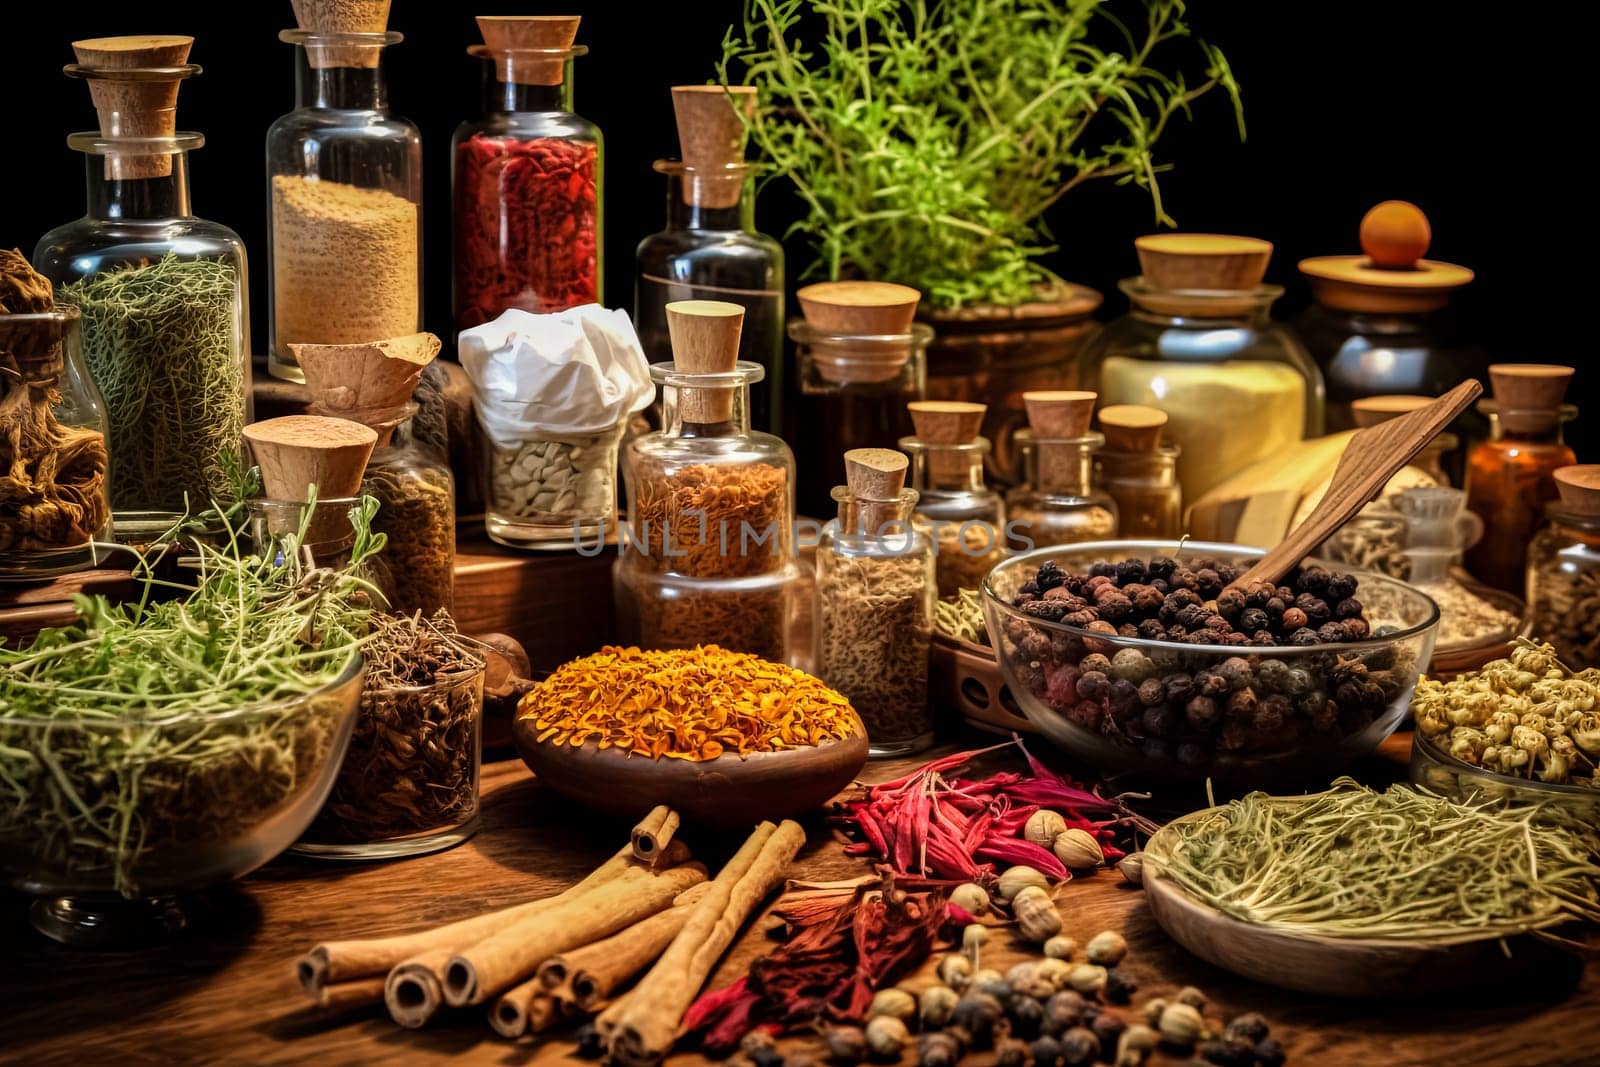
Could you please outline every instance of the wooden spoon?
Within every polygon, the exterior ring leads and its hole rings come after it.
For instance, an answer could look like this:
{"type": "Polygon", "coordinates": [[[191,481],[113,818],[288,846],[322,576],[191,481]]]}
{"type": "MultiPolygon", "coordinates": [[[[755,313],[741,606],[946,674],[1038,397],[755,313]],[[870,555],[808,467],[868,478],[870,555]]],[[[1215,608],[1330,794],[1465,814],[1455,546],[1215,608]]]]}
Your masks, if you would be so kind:
{"type": "Polygon", "coordinates": [[[1229,587],[1243,590],[1255,582],[1268,581],[1277,584],[1313,550],[1354,517],[1364,505],[1375,498],[1391,478],[1482,393],[1482,385],[1470,379],[1429,404],[1414,411],[1361,430],[1351,438],[1319,504],[1306,519],[1229,587]]]}

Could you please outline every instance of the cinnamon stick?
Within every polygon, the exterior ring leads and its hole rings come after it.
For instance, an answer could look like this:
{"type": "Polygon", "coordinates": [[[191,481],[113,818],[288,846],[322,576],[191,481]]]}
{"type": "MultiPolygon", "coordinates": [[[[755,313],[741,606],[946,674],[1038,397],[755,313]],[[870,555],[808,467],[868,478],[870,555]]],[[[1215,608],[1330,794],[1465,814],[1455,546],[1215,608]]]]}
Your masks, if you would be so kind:
{"type": "Polygon", "coordinates": [[[378,1004],[383,1001],[385,981],[382,975],[323,985],[312,997],[317,1008],[330,1014],[378,1004]]]}
{"type": "Polygon", "coordinates": [[[548,910],[523,918],[455,954],[445,967],[443,990],[446,1002],[455,1007],[482,1003],[534,973],[546,958],[610,935],[671,906],[676,895],[706,878],[705,870],[696,863],[653,874],[636,866],[602,886],[548,910]]]}
{"type": "Polygon", "coordinates": [[[641,862],[657,867],[680,822],[680,816],[667,805],[658,805],[632,830],[631,841],[634,857],[641,862]]]}
{"type": "Polygon", "coordinates": [[[296,970],[301,986],[315,999],[325,985],[346,982],[353,979],[384,975],[397,965],[431,949],[454,948],[470,943],[520,917],[546,909],[614,878],[631,866],[631,845],[625,846],[580,882],[560,894],[461,920],[457,922],[396,937],[319,943],[297,961],[296,970]]]}
{"type": "Polygon", "coordinates": [[[544,992],[526,998],[514,999],[508,995],[498,1000],[489,1013],[489,1025],[501,1037],[514,1040],[526,1033],[535,1033],[553,1026],[574,1014],[574,1006],[554,993],[544,992]]]}
{"type": "MultiPolygon", "coordinates": [[[[548,992],[563,987],[570,989],[572,1000],[579,1007],[590,1011],[616,988],[656,960],[687,923],[695,905],[693,901],[679,904],[608,938],[550,958],[541,965],[536,976],[540,990],[548,992]]],[[[697,889],[705,889],[709,883],[702,883],[697,889]]]]}
{"type": "Polygon", "coordinates": [[[763,822],[719,874],[671,945],[633,990],[599,1017],[611,1062],[628,1066],[658,1063],[671,1049],[686,1011],[703,986],[715,964],[759,904],[782,883],[788,866],[805,842],[804,830],[791,820],[777,827],[763,822]]]}

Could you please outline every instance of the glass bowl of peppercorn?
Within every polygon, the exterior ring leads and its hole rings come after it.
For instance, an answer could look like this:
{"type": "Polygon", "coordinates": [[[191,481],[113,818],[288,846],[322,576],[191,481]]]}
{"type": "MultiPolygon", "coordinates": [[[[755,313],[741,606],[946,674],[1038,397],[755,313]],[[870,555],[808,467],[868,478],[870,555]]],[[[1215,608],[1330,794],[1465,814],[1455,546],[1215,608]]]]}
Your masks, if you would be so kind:
{"type": "Polygon", "coordinates": [[[1341,572],[1309,560],[1278,583],[1229,588],[1263,551],[1239,545],[1162,541],[1108,541],[1042,548],[1010,558],[990,571],[983,586],[986,621],[1006,680],[1029,719],[1057,745],[1104,768],[1161,778],[1212,779],[1242,787],[1327,776],[1375,747],[1403,722],[1419,673],[1431,657],[1439,618],[1438,606],[1425,594],[1387,575],[1341,572]],[[1385,615],[1376,618],[1364,608],[1360,593],[1381,588],[1385,615]]]}

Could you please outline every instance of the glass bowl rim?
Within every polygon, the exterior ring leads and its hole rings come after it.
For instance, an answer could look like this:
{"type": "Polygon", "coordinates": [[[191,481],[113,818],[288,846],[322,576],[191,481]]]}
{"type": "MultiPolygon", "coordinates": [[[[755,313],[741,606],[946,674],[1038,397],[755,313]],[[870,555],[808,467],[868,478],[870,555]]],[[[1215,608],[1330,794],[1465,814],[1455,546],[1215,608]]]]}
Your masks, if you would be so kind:
{"type": "Polygon", "coordinates": [[[998,570],[1063,552],[1100,551],[1108,561],[1115,552],[1136,553],[1141,545],[1149,553],[1166,551],[1205,554],[1229,554],[1260,558],[1266,551],[1252,546],[1206,541],[1115,540],[1044,546],[1008,558],[987,572],[981,586],[984,603],[1012,617],[1043,626],[1050,631],[1152,651],[1198,654],[1289,656],[1331,652],[1372,651],[1424,635],[1440,622],[1438,603],[1421,590],[1379,573],[1352,569],[1340,572],[1357,576],[1358,584],[1370,580],[1400,587],[1401,591],[1419,598],[1428,606],[1428,617],[1422,622],[1388,634],[1343,642],[1320,642],[1310,645],[1247,645],[1197,644],[1108,634],[1060,622],[1030,616],[1001,597],[993,590],[992,579],[998,570]]]}
{"type": "MultiPolygon", "coordinates": [[[[1546,794],[1552,797],[1588,798],[1600,806],[1600,788],[1569,783],[1550,783],[1537,779],[1505,774],[1463,761],[1443,749],[1417,729],[1413,735],[1413,751],[1423,747],[1427,757],[1436,761],[1449,771],[1466,775],[1471,778],[1484,780],[1513,789],[1546,794]]],[[[1434,791],[1427,783],[1413,781],[1412,785],[1434,791]]]]}

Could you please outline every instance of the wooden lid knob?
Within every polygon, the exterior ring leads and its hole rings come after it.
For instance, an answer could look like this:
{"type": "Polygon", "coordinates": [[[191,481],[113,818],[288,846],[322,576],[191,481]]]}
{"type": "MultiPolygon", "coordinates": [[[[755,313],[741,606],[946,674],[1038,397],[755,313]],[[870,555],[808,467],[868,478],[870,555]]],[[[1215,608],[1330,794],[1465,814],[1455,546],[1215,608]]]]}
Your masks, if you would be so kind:
{"type": "MultiPolygon", "coordinates": [[[[299,30],[319,35],[356,34],[384,34],[387,28],[391,0],[291,0],[299,30]]],[[[345,43],[307,46],[306,54],[309,65],[316,69],[339,68],[376,68],[379,62],[381,49],[375,45],[345,43]]]]}
{"type": "Polygon", "coordinates": [[[1220,291],[1256,289],[1261,283],[1273,250],[1271,242],[1254,238],[1211,234],[1159,234],[1140,237],[1135,241],[1144,281],[1159,288],[1220,291]]]}
{"type": "Polygon", "coordinates": [[[815,329],[826,333],[860,336],[898,336],[910,333],[921,292],[907,286],[892,283],[868,281],[837,281],[813,284],[799,289],[796,295],[807,323],[815,329]]]}
{"type": "Polygon", "coordinates": [[[565,76],[565,56],[515,55],[519,51],[565,52],[573,47],[581,16],[477,16],[476,21],[484,39],[486,54],[503,61],[496,63],[496,76],[500,81],[526,85],[561,85],[565,76]]]}
{"type": "Polygon", "coordinates": [[[904,487],[905,476],[909,463],[908,457],[895,450],[880,448],[861,448],[847,451],[844,455],[847,483],[852,494],[857,500],[877,502],[890,502],[898,500],[904,487]]]}
{"type": "MultiPolygon", "coordinates": [[[[737,362],[744,311],[740,305],[722,301],[690,300],[670,302],[666,306],[669,331],[676,370],[686,374],[725,374],[733,371],[737,362]]],[[[710,425],[731,419],[736,394],[733,386],[706,388],[685,388],[680,390],[679,405],[684,421],[710,425]]]]}
{"type": "Polygon", "coordinates": [[[1353,420],[1358,428],[1368,428],[1426,406],[1432,402],[1432,398],[1418,395],[1396,394],[1387,394],[1360,398],[1352,401],[1351,406],[1353,420]]]}
{"type": "Polygon", "coordinates": [[[373,427],[380,434],[379,446],[386,445],[393,430],[393,412],[410,401],[421,374],[442,349],[441,339],[430,333],[421,333],[364,344],[331,345],[293,342],[289,346],[304,374],[316,413],[350,419],[373,427]]]}
{"type": "Polygon", "coordinates": [[[1044,390],[1023,392],[1023,398],[1030,426],[1038,437],[1050,439],[1080,438],[1088,434],[1094,405],[1097,398],[1097,393],[1084,391],[1044,390]]]}
{"type": "Polygon", "coordinates": [[[1426,253],[1431,242],[1431,228],[1425,215],[1417,206],[1405,201],[1391,200],[1380,203],[1368,211],[1361,221],[1359,234],[1361,247],[1374,266],[1389,269],[1413,269],[1426,253]]]}
{"type": "Polygon", "coordinates": [[[1570,511],[1589,516],[1600,516],[1600,464],[1582,464],[1558,468],[1553,475],[1563,506],[1570,511]]]}
{"type": "Polygon", "coordinates": [[[672,95],[682,161],[692,172],[683,183],[684,202],[712,208],[727,208],[739,203],[744,185],[744,172],[727,173],[728,169],[743,162],[747,135],[746,119],[753,114],[756,101],[756,88],[749,86],[690,85],[672,87],[672,95]]]}
{"type": "Polygon", "coordinates": [[[1511,432],[1526,433],[1544,432],[1556,425],[1569,383],[1575,372],[1572,367],[1543,364],[1494,364],[1489,367],[1493,395],[1501,425],[1511,432]]]}
{"type": "Polygon", "coordinates": [[[1109,448],[1120,452],[1154,452],[1159,445],[1163,428],[1168,424],[1168,414],[1156,408],[1140,405],[1111,405],[1101,409],[1098,416],[1101,428],[1109,448]]]}
{"type": "MultiPolygon", "coordinates": [[[[143,36],[91,38],[73,42],[77,63],[76,73],[86,76],[103,138],[172,137],[176,132],[176,109],[180,83],[199,68],[184,69],[194,38],[189,36],[143,36]]],[[[119,152],[105,156],[106,177],[118,180],[168,176],[171,172],[171,153],[135,156],[119,152]]]]}
{"type": "Polygon", "coordinates": [[[911,401],[907,406],[918,438],[924,443],[946,445],[966,444],[975,440],[980,431],[987,408],[985,404],[951,401],[911,401]]]}
{"type": "Polygon", "coordinates": [[[377,440],[377,433],[364,425],[344,419],[304,415],[271,419],[246,426],[243,433],[261,470],[265,493],[271,500],[304,501],[313,485],[320,500],[349,498],[358,494],[367,461],[377,440]]]}

